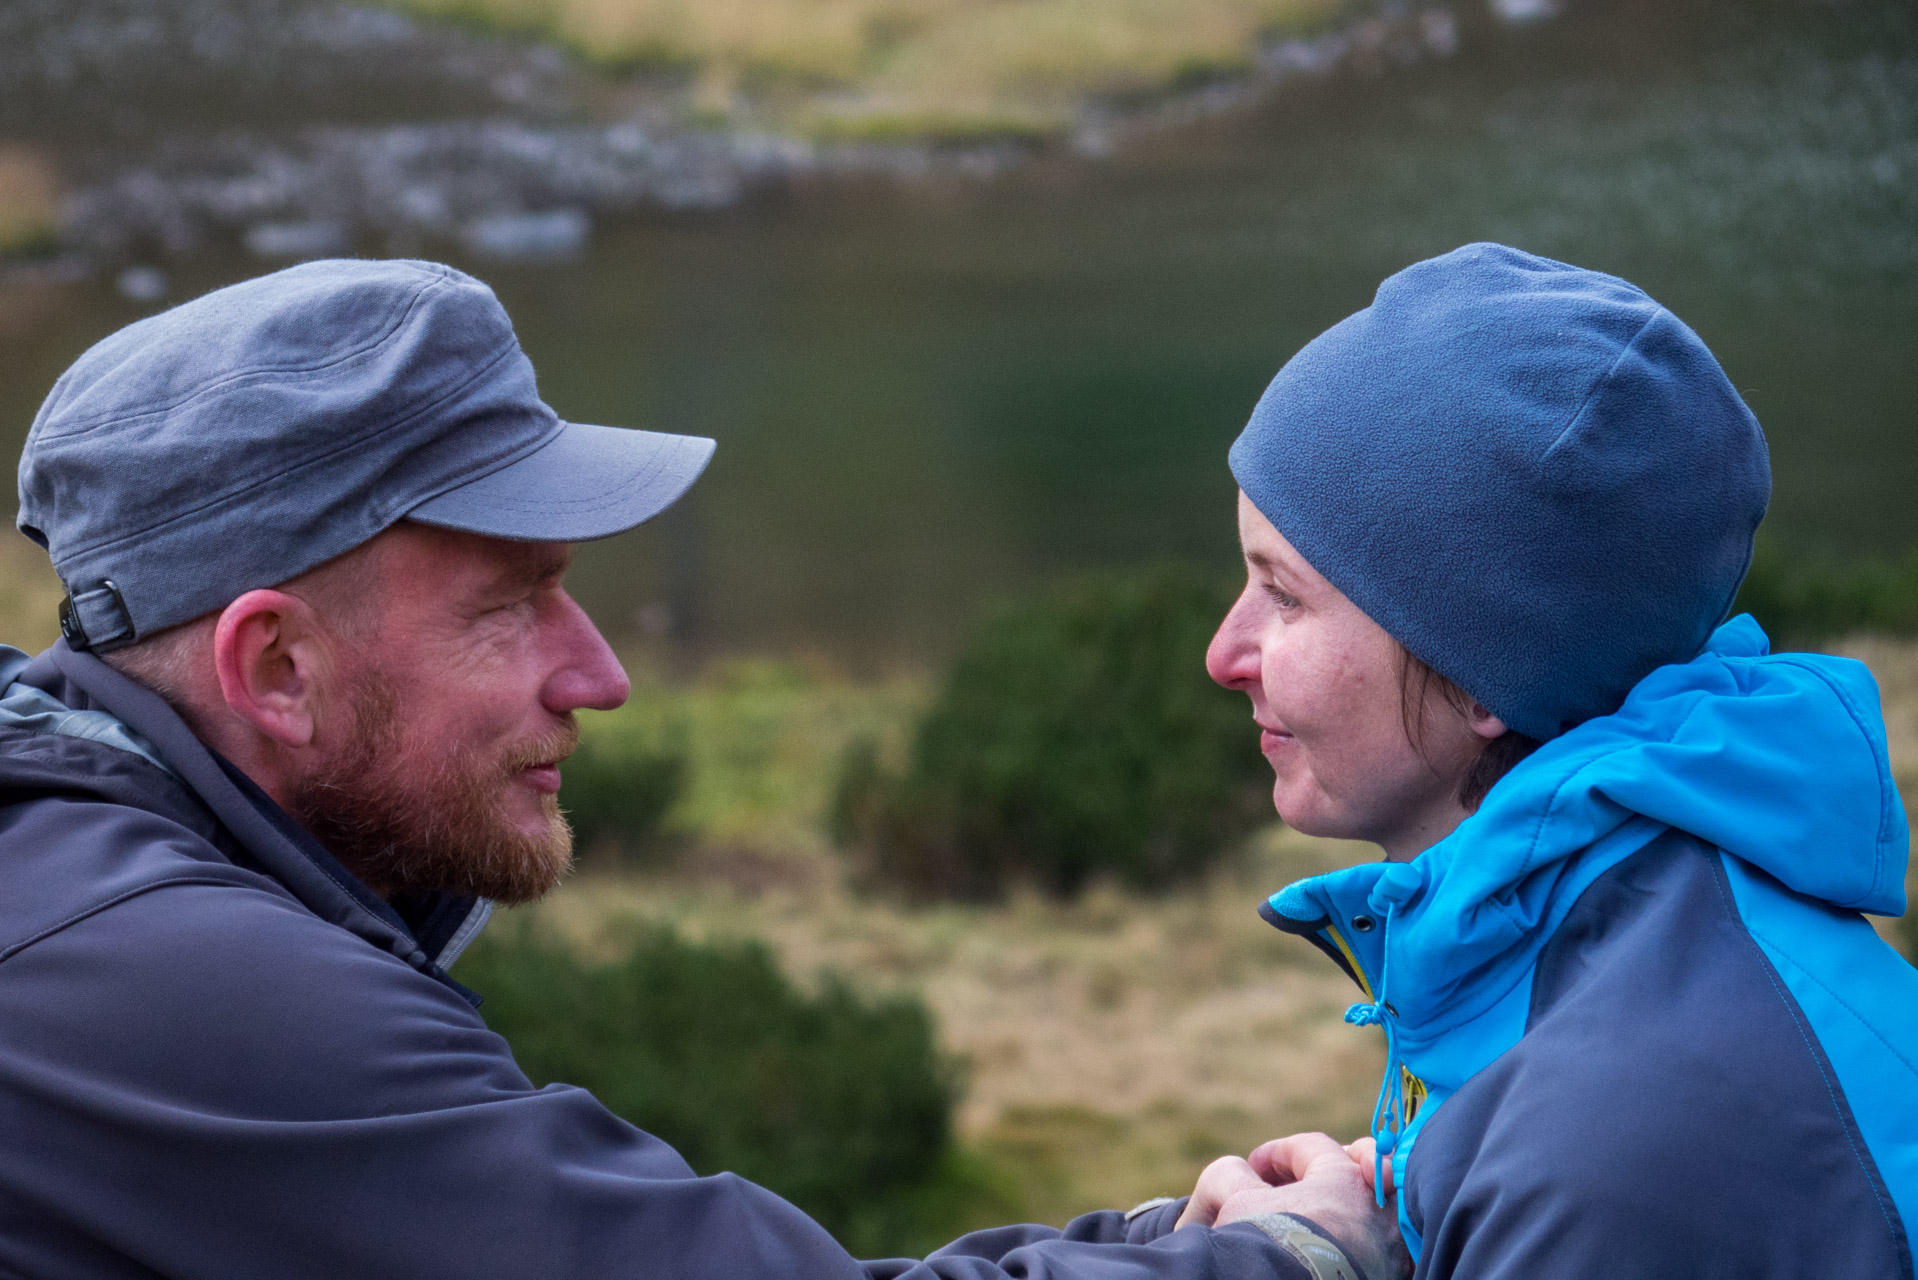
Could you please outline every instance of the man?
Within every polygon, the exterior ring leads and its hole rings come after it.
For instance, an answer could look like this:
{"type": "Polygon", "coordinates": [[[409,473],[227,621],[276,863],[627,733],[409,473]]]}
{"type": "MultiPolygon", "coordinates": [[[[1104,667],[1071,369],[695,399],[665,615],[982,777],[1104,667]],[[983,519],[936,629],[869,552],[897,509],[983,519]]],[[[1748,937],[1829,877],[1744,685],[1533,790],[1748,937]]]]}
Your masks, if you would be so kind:
{"type": "Polygon", "coordinates": [[[568,1086],[534,1090],[446,969],[499,902],[537,899],[568,867],[571,841],[556,802],[577,709],[619,706],[628,682],[603,640],[561,585],[571,543],[632,528],[674,502],[707,464],[712,441],[561,422],[542,401],[502,309],[481,283],[433,263],[315,262],[226,289],[109,336],[62,377],[33,426],[20,467],[21,528],[48,550],[68,589],[61,642],[37,658],[5,650],[0,685],[0,1272],[37,1277],[905,1276],[1376,1278],[1392,1273],[1390,1219],[1363,1207],[1359,1166],[1327,1138],[1294,1139],[1269,1173],[1279,1185],[1236,1198],[1218,1226],[1174,1231],[1181,1204],[1084,1216],[1062,1232],[1027,1226],[976,1234],[925,1262],[856,1263],[794,1207],[728,1174],[699,1179],[674,1152],[568,1086]]]}

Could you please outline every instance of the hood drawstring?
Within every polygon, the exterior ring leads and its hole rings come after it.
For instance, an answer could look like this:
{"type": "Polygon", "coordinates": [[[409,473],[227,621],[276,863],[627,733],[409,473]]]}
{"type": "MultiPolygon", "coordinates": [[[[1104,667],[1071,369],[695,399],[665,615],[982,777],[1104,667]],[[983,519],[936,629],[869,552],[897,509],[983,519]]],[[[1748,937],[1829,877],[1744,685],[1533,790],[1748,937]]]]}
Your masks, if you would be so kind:
{"type": "Polygon", "coordinates": [[[1423,877],[1415,866],[1401,865],[1379,880],[1372,897],[1373,909],[1380,910],[1380,974],[1374,1003],[1355,1003],[1348,1008],[1343,1019],[1351,1025],[1382,1027],[1387,1043],[1387,1063],[1370,1126],[1375,1145],[1374,1178],[1375,1201],[1379,1208],[1385,1208],[1383,1165],[1394,1151],[1407,1122],[1403,1082],[1405,1073],[1400,1054],[1396,1024],[1397,1013],[1387,1000],[1390,966],[1389,939],[1394,912],[1423,887],[1423,877]]]}
{"type": "Polygon", "coordinates": [[[1381,1208],[1386,1207],[1382,1166],[1395,1147],[1398,1135],[1404,1127],[1403,1072],[1398,1050],[1396,1030],[1387,1012],[1384,977],[1382,971],[1378,1003],[1355,1003],[1349,1007],[1343,1017],[1347,1023],[1360,1026],[1377,1025],[1383,1027],[1387,1046],[1387,1060],[1385,1072],[1371,1122],[1371,1132],[1375,1142],[1374,1188],[1376,1204],[1381,1208]]]}

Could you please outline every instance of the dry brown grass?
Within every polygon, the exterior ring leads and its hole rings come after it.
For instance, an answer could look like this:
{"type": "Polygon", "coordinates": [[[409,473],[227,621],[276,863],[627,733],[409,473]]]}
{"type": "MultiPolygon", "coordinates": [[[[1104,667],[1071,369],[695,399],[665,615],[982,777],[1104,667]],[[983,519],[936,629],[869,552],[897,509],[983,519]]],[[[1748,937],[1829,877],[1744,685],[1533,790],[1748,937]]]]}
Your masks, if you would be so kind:
{"type": "Polygon", "coordinates": [[[32,148],[0,142],[0,255],[38,247],[50,241],[55,231],[58,211],[58,189],[53,167],[42,153],[32,148]]]}
{"type": "Polygon", "coordinates": [[[0,529],[0,642],[33,654],[59,638],[58,607],[65,592],[45,553],[18,532],[0,529]]]}
{"type": "Polygon", "coordinates": [[[1071,906],[1025,897],[1003,906],[908,909],[850,894],[828,854],[758,863],[740,851],[696,853],[673,877],[580,877],[531,912],[587,951],[613,949],[633,921],[664,921],[695,937],[758,937],[770,942],[788,971],[804,981],[827,969],[850,974],[868,989],[913,991],[926,999],[938,1017],[945,1046],[968,1062],[969,1086],[959,1119],[965,1137],[1014,1167],[1031,1211],[1049,1216],[1187,1190],[1206,1158],[1300,1128],[1361,1129],[1382,1058],[1372,1036],[1339,1020],[1356,991],[1317,951],[1272,929],[1255,915],[1258,899],[1291,880],[1365,856],[1363,850],[1275,829],[1260,840],[1243,867],[1194,893],[1155,901],[1099,891],[1071,906]]]}
{"type": "Polygon", "coordinates": [[[600,62],[647,60],[689,65],[698,71],[700,106],[729,110],[742,84],[777,106],[785,124],[836,130],[966,132],[1049,129],[1068,123],[1072,107],[1084,96],[1160,89],[1182,76],[1245,66],[1262,31],[1300,27],[1337,11],[1338,0],[561,0],[391,0],[411,11],[529,29],[560,39],[600,62]]]}
{"type": "Polygon", "coordinates": [[[1031,3],[976,5],[920,32],[876,63],[859,84],[860,94],[837,109],[911,119],[936,117],[1029,118],[1042,125],[1068,120],[1074,104],[1087,96],[1131,93],[1160,89],[1180,78],[1245,67],[1258,34],[1275,27],[1296,26],[1331,11],[1334,6],[1309,0],[1035,0],[1031,3]]]}

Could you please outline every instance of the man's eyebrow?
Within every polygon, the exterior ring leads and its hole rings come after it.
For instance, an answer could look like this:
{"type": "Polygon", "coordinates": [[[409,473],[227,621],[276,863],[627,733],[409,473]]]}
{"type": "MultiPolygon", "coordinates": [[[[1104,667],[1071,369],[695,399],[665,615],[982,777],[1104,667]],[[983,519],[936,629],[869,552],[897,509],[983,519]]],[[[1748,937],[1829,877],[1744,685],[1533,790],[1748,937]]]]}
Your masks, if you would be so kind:
{"type": "Polygon", "coordinates": [[[497,580],[502,587],[530,586],[560,577],[569,568],[571,560],[570,548],[564,545],[554,546],[531,546],[514,559],[510,567],[502,570],[497,580]]]}
{"type": "Polygon", "coordinates": [[[538,579],[561,576],[570,566],[572,557],[570,548],[565,546],[550,546],[538,548],[531,557],[530,571],[538,579]]]}

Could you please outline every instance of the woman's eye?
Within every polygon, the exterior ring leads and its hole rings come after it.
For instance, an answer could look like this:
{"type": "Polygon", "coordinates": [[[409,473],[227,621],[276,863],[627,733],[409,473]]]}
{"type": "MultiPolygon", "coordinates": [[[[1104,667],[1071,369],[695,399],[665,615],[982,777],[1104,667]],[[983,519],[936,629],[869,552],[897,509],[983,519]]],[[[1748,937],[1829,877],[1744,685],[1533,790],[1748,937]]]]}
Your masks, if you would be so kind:
{"type": "Polygon", "coordinates": [[[1274,584],[1265,584],[1264,589],[1267,595],[1282,609],[1289,609],[1297,607],[1298,600],[1274,584]]]}

